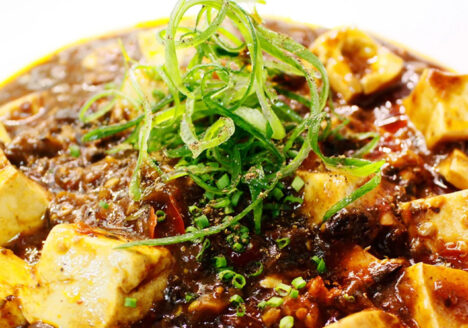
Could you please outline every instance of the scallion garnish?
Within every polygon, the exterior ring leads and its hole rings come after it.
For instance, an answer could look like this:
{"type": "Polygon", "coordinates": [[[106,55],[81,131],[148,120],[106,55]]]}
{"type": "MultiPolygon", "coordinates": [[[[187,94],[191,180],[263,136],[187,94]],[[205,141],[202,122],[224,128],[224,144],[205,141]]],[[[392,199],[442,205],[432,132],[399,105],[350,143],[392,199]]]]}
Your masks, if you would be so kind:
{"type": "Polygon", "coordinates": [[[255,277],[261,275],[263,272],[263,268],[264,270],[263,264],[260,262],[258,262],[258,269],[254,272],[248,275],[251,277],[255,277]]]}
{"type": "Polygon", "coordinates": [[[99,204],[100,207],[106,210],[109,208],[109,204],[108,203],[104,201],[100,201],[99,204]]]}
{"type": "Polygon", "coordinates": [[[73,158],[77,158],[80,157],[81,153],[80,148],[76,145],[71,145],[69,148],[69,152],[70,156],[75,157],[73,158]]]}
{"type": "Polygon", "coordinates": [[[201,261],[203,256],[206,251],[211,245],[211,243],[209,239],[205,238],[202,243],[202,245],[201,249],[197,255],[196,256],[196,260],[200,262],[201,261]]]}
{"type": "Polygon", "coordinates": [[[297,192],[299,192],[301,190],[305,183],[300,176],[296,176],[293,181],[292,180],[291,187],[297,192]]]}
{"type": "Polygon", "coordinates": [[[279,249],[282,249],[286,247],[290,244],[290,238],[284,237],[286,238],[281,238],[276,240],[276,243],[279,249]]]}
{"type": "Polygon", "coordinates": [[[262,309],[269,307],[278,307],[282,305],[284,301],[283,298],[274,296],[275,297],[271,297],[269,300],[263,301],[261,301],[258,305],[259,308],[262,309]]]}
{"type": "Polygon", "coordinates": [[[127,307],[136,308],[137,306],[137,300],[136,298],[126,297],[124,300],[124,306],[127,307]]]}
{"type": "Polygon", "coordinates": [[[206,215],[203,215],[196,217],[194,220],[195,225],[200,229],[203,229],[209,227],[210,225],[208,218],[207,219],[206,215]]]}
{"type": "MultiPolygon", "coordinates": [[[[264,202],[282,179],[294,174],[312,150],[328,169],[338,170],[359,177],[375,176],[367,183],[327,211],[324,219],[328,219],[341,209],[377,186],[380,181],[380,170],[384,162],[372,162],[358,157],[365,155],[377,144],[373,135],[355,136],[361,140],[373,137],[370,143],[356,152],[355,157],[325,157],[318,142],[331,133],[329,129],[323,133],[322,123],[328,116],[323,112],[329,98],[329,83],[325,68],[309,50],[289,37],[269,30],[233,0],[179,0],[172,13],[167,27],[155,36],[165,47],[165,63],[158,66],[147,65],[131,60],[123,47],[122,51],[126,62],[126,75],[135,95],[127,95],[120,89],[107,89],[89,99],[80,112],[80,119],[85,123],[98,122],[111,111],[117,99],[123,99],[138,112],[132,120],[118,124],[98,127],[82,136],[83,143],[126,132],[125,148],[133,148],[139,152],[129,187],[130,196],[138,202],[146,195],[141,188],[142,168],[154,169],[165,182],[188,175],[198,186],[205,190],[205,197],[225,211],[224,221],[210,227],[203,218],[194,223],[199,229],[192,229],[181,235],[132,242],[119,247],[124,248],[139,245],[167,245],[181,242],[201,240],[205,237],[219,233],[239,223],[243,218],[252,213],[255,233],[260,233],[262,228],[264,202]],[[305,78],[309,91],[308,97],[275,88],[274,79],[280,74],[300,75],[305,78]],[[136,71],[142,71],[164,84],[160,91],[149,90],[154,99],[147,99],[137,78],[136,71]],[[278,91],[288,97],[299,101],[310,108],[310,113],[303,118],[276,99],[278,91]],[[181,22],[186,12],[197,6],[201,6],[196,28],[182,27],[181,22]],[[160,166],[153,155],[159,152],[179,160],[175,167],[160,166]],[[196,55],[188,61],[178,59],[177,49],[195,47],[196,55]],[[241,194],[250,195],[237,214],[229,216],[239,204],[241,194]],[[223,24],[228,19],[237,31],[229,31],[223,24]],[[97,112],[90,113],[93,103],[100,101],[97,112]],[[189,62],[189,66],[183,67],[180,62],[189,62]]],[[[273,192],[273,198],[288,202],[303,202],[300,198],[283,197],[281,190],[273,192]]],[[[301,191],[305,182],[297,176],[291,185],[294,190],[301,191]]],[[[235,240],[231,246],[237,250],[244,249],[246,242],[235,240]]]]}
{"type": "Polygon", "coordinates": [[[321,258],[315,255],[312,258],[312,259],[316,264],[317,273],[322,274],[326,272],[326,266],[325,261],[321,258]]]}
{"type": "Polygon", "coordinates": [[[290,292],[289,296],[294,299],[298,298],[299,294],[299,291],[298,290],[293,288],[290,292]]]}
{"type": "Polygon", "coordinates": [[[292,316],[286,316],[281,319],[279,324],[279,328],[290,328],[294,327],[294,317],[292,316]]]}
{"type": "Polygon", "coordinates": [[[228,174],[224,174],[223,176],[216,181],[216,184],[219,189],[223,189],[227,187],[228,187],[229,183],[230,183],[228,174]]]}
{"type": "Polygon", "coordinates": [[[303,203],[303,199],[299,197],[291,196],[293,195],[289,195],[284,198],[284,202],[295,203],[301,204],[303,203]]]}
{"type": "Polygon", "coordinates": [[[232,280],[232,284],[235,288],[242,289],[246,284],[246,280],[244,276],[239,274],[235,274],[232,280]]]}
{"type": "Polygon", "coordinates": [[[292,287],[283,283],[279,283],[275,288],[276,293],[281,296],[287,296],[291,291],[292,287]]]}
{"type": "Polygon", "coordinates": [[[162,210],[157,210],[155,214],[157,218],[157,222],[164,222],[166,218],[166,213],[162,210]]]}
{"type": "Polygon", "coordinates": [[[190,302],[198,297],[198,295],[193,293],[186,293],[185,298],[185,300],[187,303],[190,302]]]}
{"type": "Polygon", "coordinates": [[[293,287],[297,289],[301,289],[305,287],[306,286],[306,282],[302,277],[298,277],[294,279],[293,280],[291,283],[293,287]]]}
{"type": "Polygon", "coordinates": [[[229,300],[232,304],[236,306],[236,315],[239,317],[241,317],[245,315],[246,310],[243,298],[240,296],[236,294],[236,295],[231,296],[230,300],[229,300]]]}
{"type": "Polygon", "coordinates": [[[227,267],[227,261],[225,257],[223,256],[218,256],[214,257],[214,265],[217,270],[227,267]]]}

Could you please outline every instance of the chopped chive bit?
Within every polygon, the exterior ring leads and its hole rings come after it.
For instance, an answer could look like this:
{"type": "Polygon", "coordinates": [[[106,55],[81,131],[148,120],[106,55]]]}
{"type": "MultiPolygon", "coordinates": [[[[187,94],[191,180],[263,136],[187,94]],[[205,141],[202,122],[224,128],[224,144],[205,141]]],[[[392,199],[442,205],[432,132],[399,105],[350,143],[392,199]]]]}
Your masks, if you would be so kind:
{"type": "Polygon", "coordinates": [[[290,238],[284,237],[286,238],[281,238],[276,240],[276,243],[279,249],[282,249],[286,247],[290,244],[290,238]]]}
{"type": "Polygon", "coordinates": [[[210,224],[208,218],[207,219],[206,215],[203,215],[196,217],[194,220],[195,223],[198,228],[201,229],[207,228],[210,224]]]}
{"type": "Polygon", "coordinates": [[[280,188],[276,188],[272,191],[272,195],[276,200],[280,201],[282,197],[283,199],[284,194],[282,190],[280,188]]]}
{"type": "Polygon", "coordinates": [[[284,198],[284,202],[297,203],[301,204],[303,203],[303,199],[299,197],[294,197],[296,196],[289,195],[284,198]]]}
{"type": "Polygon", "coordinates": [[[283,283],[279,283],[275,288],[276,293],[281,296],[287,296],[290,292],[292,288],[292,287],[283,283]]]}
{"type": "Polygon", "coordinates": [[[108,203],[104,201],[100,201],[99,204],[100,207],[106,210],[109,208],[109,204],[108,203]]]}
{"type": "Polygon", "coordinates": [[[293,181],[292,180],[291,187],[297,192],[299,192],[303,187],[305,183],[300,176],[296,176],[293,181]]]}
{"type": "Polygon", "coordinates": [[[289,296],[294,299],[298,298],[299,294],[299,291],[298,290],[293,288],[294,289],[291,289],[289,296]]]}
{"type": "Polygon", "coordinates": [[[221,208],[229,206],[231,204],[231,200],[230,202],[229,198],[223,198],[216,200],[216,202],[211,206],[214,208],[221,208]]]}
{"type": "Polygon", "coordinates": [[[71,145],[69,148],[69,152],[70,156],[75,157],[73,158],[77,158],[80,157],[81,153],[80,148],[76,145],[71,145]]]}
{"type": "Polygon", "coordinates": [[[294,318],[291,316],[286,316],[281,319],[279,324],[279,328],[292,328],[294,325],[294,318]]]}
{"type": "Polygon", "coordinates": [[[197,294],[191,293],[186,293],[185,297],[185,301],[188,302],[189,302],[197,298],[198,296],[197,294]]]}
{"type": "Polygon", "coordinates": [[[352,295],[344,294],[343,297],[346,301],[351,303],[355,302],[355,297],[352,295]]]}
{"type": "Polygon", "coordinates": [[[306,281],[301,277],[296,277],[291,283],[293,287],[297,289],[301,289],[305,287],[306,285],[306,281]]]}
{"type": "Polygon", "coordinates": [[[230,181],[229,177],[227,173],[226,172],[223,176],[216,181],[216,184],[219,189],[223,189],[229,186],[230,181]]]}
{"type": "Polygon", "coordinates": [[[260,262],[258,262],[258,269],[254,272],[249,275],[251,277],[255,277],[261,275],[263,273],[264,267],[262,263],[260,262]]]}
{"type": "Polygon", "coordinates": [[[244,276],[235,272],[230,269],[226,268],[223,269],[223,270],[218,273],[218,277],[222,280],[224,281],[228,281],[230,280],[232,285],[236,288],[241,289],[246,285],[246,280],[244,276]]]}
{"type": "Polygon", "coordinates": [[[242,289],[246,284],[246,280],[244,276],[240,274],[235,274],[232,280],[232,284],[235,288],[242,289]]]}
{"type": "Polygon", "coordinates": [[[317,256],[313,256],[312,259],[316,264],[317,266],[316,268],[318,273],[321,274],[325,273],[326,271],[326,266],[325,261],[317,256]]]}
{"type": "Polygon", "coordinates": [[[245,303],[242,297],[236,294],[231,297],[230,300],[231,303],[236,306],[236,314],[238,317],[242,317],[245,315],[246,311],[246,309],[244,303],[245,303]]]}
{"type": "Polygon", "coordinates": [[[158,223],[159,222],[161,222],[165,221],[166,217],[166,213],[162,210],[157,210],[155,214],[157,218],[158,223]]]}
{"type": "Polygon", "coordinates": [[[233,295],[230,299],[231,304],[232,303],[239,304],[244,302],[243,298],[240,296],[236,294],[237,295],[233,295]]]}
{"type": "Polygon", "coordinates": [[[188,209],[191,214],[199,212],[201,212],[201,210],[198,206],[194,205],[192,205],[188,207],[188,209]]]}
{"type": "Polygon", "coordinates": [[[242,197],[243,192],[241,191],[237,191],[232,195],[231,199],[231,203],[233,206],[237,206],[239,202],[241,195],[242,197]]]}
{"type": "Polygon", "coordinates": [[[222,255],[220,256],[218,256],[214,257],[214,267],[218,270],[227,267],[227,262],[226,258],[222,255]]]}
{"type": "Polygon", "coordinates": [[[261,301],[258,305],[259,308],[262,309],[269,307],[278,307],[282,305],[284,301],[283,298],[274,296],[275,297],[273,297],[266,301],[261,301]]]}
{"type": "Polygon", "coordinates": [[[137,299],[135,298],[126,297],[124,301],[124,306],[127,307],[136,308],[137,304],[137,299]]]}

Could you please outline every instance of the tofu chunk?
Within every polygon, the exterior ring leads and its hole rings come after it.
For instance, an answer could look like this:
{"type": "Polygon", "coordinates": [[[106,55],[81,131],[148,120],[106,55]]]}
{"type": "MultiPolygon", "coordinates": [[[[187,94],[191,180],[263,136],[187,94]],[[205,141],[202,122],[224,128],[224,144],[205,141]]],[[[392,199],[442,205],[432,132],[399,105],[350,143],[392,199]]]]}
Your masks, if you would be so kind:
{"type": "Polygon", "coordinates": [[[366,250],[359,246],[357,244],[343,252],[340,257],[342,259],[337,267],[340,268],[339,276],[343,278],[350,278],[354,281],[356,277],[360,277],[375,280],[379,280],[380,276],[393,272],[401,267],[403,263],[402,260],[396,259],[385,259],[381,260],[376,257],[366,250]]]}
{"type": "Polygon", "coordinates": [[[9,249],[0,248],[0,265],[2,269],[0,271],[0,327],[18,327],[27,323],[20,309],[20,303],[16,293],[16,289],[29,283],[31,278],[28,265],[21,259],[16,256],[9,249]]]}
{"type": "Polygon", "coordinates": [[[402,326],[398,318],[393,315],[380,310],[366,310],[350,315],[342,319],[335,323],[325,326],[328,328],[394,328],[401,328],[402,326]]]}
{"type": "Polygon", "coordinates": [[[46,92],[33,92],[0,106],[0,116],[10,116],[20,112],[23,112],[32,115],[37,114],[43,105],[46,92]]]}
{"type": "Polygon", "coordinates": [[[17,235],[21,233],[29,233],[40,227],[43,223],[42,218],[49,204],[49,196],[46,190],[41,186],[27,177],[8,162],[0,149],[0,224],[2,228],[0,231],[0,246],[4,245],[17,235]]]}
{"type": "Polygon", "coordinates": [[[3,124],[0,121],[0,142],[4,142],[2,143],[6,144],[12,141],[11,140],[11,139],[3,124]]]}
{"type": "Polygon", "coordinates": [[[142,246],[125,249],[116,248],[128,241],[113,235],[107,234],[98,230],[93,230],[72,224],[62,224],[54,227],[45,242],[41,257],[33,271],[33,282],[29,287],[23,288],[21,294],[24,315],[30,323],[41,321],[59,327],[75,328],[82,327],[102,328],[107,327],[123,327],[142,318],[149,310],[154,302],[162,300],[167,278],[174,261],[168,249],[142,246]],[[126,298],[136,302],[135,307],[125,306],[126,298]]]}
{"type": "Polygon", "coordinates": [[[418,263],[406,269],[405,274],[399,285],[400,293],[406,301],[412,317],[417,323],[419,327],[430,328],[459,328],[468,327],[468,272],[461,270],[444,267],[418,263]]]}
{"type": "Polygon", "coordinates": [[[412,201],[400,204],[401,215],[405,223],[408,227],[411,235],[421,237],[432,251],[437,252],[441,244],[456,243],[461,241],[468,242],[468,190],[464,190],[456,192],[412,201]]]}
{"type": "Polygon", "coordinates": [[[367,293],[377,283],[388,280],[391,275],[402,268],[405,260],[401,259],[380,259],[371,254],[370,252],[357,245],[351,246],[340,250],[337,262],[333,263],[333,276],[343,289],[349,291],[353,295],[361,295],[367,293]]]}
{"type": "Polygon", "coordinates": [[[468,139],[468,75],[457,75],[433,69],[426,69],[423,73],[418,83],[412,92],[403,102],[407,114],[417,129],[424,135],[428,147],[433,148],[437,143],[452,140],[464,140],[468,139]]]}
{"type": "MultiPolygon", "coordinates": [[[[309,221],[312,225],[321,224],[325,213],[336,203],[350,194],[365,182],[363,179],[335,172],[316,172],[298,171],[297,175],[301,177],[305,182],[304,195],[304,202],[302,206],[302,213],[308,217],[309,221]]],[[[349,206],[359,204],[371,204],[379,189],[377,188],[359,199],[354,203],[349,206]]]]}
{"type": "Polygon", "coordinates": [[[385,47],[379,44],[365,33],[355,28],[345,27],[346,28],[335,29],[325,33],[318,37],[311,47],[311,50],[317,55],[324,65],[327,70],[332,88],[337,92],[341,94],[346,101],[348,101],[361,94],[370,94],[385,87],[399,76],[403,68],[403,59],[393,53],[385,47]]]}
{"type": "Polygon", "coordinates": [[[441,175],[449,182],[456,187],[460,189],[468,189],[468,157],[464,153],[459,150],[455,149],[449,156],[438,165],[438,170],[441,175]]]}

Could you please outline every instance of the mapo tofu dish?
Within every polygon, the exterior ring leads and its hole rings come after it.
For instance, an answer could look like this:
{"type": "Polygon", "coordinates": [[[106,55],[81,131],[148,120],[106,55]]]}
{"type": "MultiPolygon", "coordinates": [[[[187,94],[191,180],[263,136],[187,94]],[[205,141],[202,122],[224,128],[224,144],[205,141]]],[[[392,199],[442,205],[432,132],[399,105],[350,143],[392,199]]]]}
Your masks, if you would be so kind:
{"type": "Polygon", "coordinates": [[[0,94],[0,327],[63,328],[92,327],[97,328],[234,327],[381,328],[385,327],[432,328],[468,327],[468,75],[459,75],[353,26],[329,29],[265,19],[230,0],[180,0],[168,20],[76,44],[52,55],[1,84],[0,94]],[[186,12],[194,7],[200,10],[194,18],[186,18],[186,12]]]}

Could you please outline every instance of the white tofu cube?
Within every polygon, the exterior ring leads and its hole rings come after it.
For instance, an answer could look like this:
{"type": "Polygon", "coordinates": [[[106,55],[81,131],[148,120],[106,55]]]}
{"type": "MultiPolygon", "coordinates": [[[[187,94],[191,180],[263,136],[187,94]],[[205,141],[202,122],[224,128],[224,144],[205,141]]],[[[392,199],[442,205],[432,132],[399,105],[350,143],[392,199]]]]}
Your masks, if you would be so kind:
{"type": "Polygon", "coordinates": [[[387,86],[399,76],[403,68],[404,60],[385,47],[379,44],[365,33],[355,28],[347,28],[334,29],[319,36],[311,46],[311,50],[317,55],[324,65],[327,70],[332,88],[343,96],[344,99],[348,101],[361,94],[370,94],[387,86]]]}
{"type": "Polygon", "coordinates": [[[9,249],[0,248],[0,319],[0,327],[18,327],[27,323],[20,309],[20,303],[17,297],[17,288],[18,288],[29,283],[31,278],[28,265],[21,259],[16,256],[9,249]]]}
{"type": "Polygon", "coordinates": [[[360,312],[352,314],[342,319],[335,323],[326,326],[326,328],[400,328],[402,327],[398,318],[393,315],[380,310],[365,310],[360,312]]]}
{"type": "Polygon", "coordinates": [[[456,187],[460,189],[468,189],[468,157],[464,153],[457,149],[455,149],[449,156],[438,165],[438,170],[441,175],[449,182],[456,187]]]}
{"type": "Polygon", "coordinates": [[[3,124],[0,121],[0,141],[6,144],[12,141],[11,140],[11,139],[3,124]]]}
{"type": "Polygon", "coordinates": [[[99,230],[84,229],[72,224],[62,224],[53,228],[46,240],[40,260],[33,270],[34,277],[31,286],[22,289],[21,295],[24,315],[30,323],[41,321],[60,327],[74,328],[83,327],[92,327],[97,328],[126,326],[142,318],[150,309],[153,303],[162,299],[168,276],[174,261],[168,250],[164,248],[143,246],[126,249],[116,249],[127,241],[114,235],[108,234],[99,230]],[[135,307],[124,306],[126,300],[130,299],[135,303],[135,307]]]}
{"type": "MultiPolygon", "coordinates": [[[[297,175],[301,177],[305,182],[304,193],[304,202],[301,209],[302,213],[308,217],[311,225],[321,224],[325,213],[336,203],[352,193],[355,190],[365,183],[365,179],[355,177],[335,172],[316,172],[298,171],[297,175]]],[[[359,204],[367,204],[371,206],[380,189],[378,188],[365,195],[349,206],[356,206],[359,204]]]]}
{"type": "Polygon", "coordinates": [[[37,114],[43,105],[46,92],[34,92],[18,98],[0,106],[0,116],[7,116],[15,113],[21,110],[21,107],[27,104],[29,107],[29,113],[32,115],[37,114]]]}
{"type": "Polygon", "coordinates": [[[427,145],[430,149],[440,142],[455,140],[464,140],[468,139],[468,75],[457,75],[433,69],[426,69],[423,73],[417,85],[410,95],[403,102],[407,114],[415,126],[425,137],[427,145]]]}
{"type": "Polygon", "coordinates": [[[468,190],[464,190],[456,192],[412,201],[400,204],[401,214],[404,221],[413,237],[421,237],[424,242],[433,252],[437,252],[441,244],[444,245],[449,243],[468,242],[468,190]]]}
{"type": "Polygon", "coordinates": [[[30,233],[41,226],[43,222],[42,218],[49,204],[49,196],[46,190],[41,186],[27,177],[8,162],[0,149],[0,224],[2,228],[0,231],[0,246],[4,245],[20,233],[30,233]]]}
{"type": "Polygon", "coordinates": [[[468,315],[466,307],[468,303],[468,272],[461,270],[444,267],[418,263],[406,269],[405,274],[402,280],[399,284],[400,293],[407,295],[411,295],[407,305],[410,311],[411,316],[415,320],[419,327],[430,328],[459,328],[468,327],[467,319],[468,315]]]}

